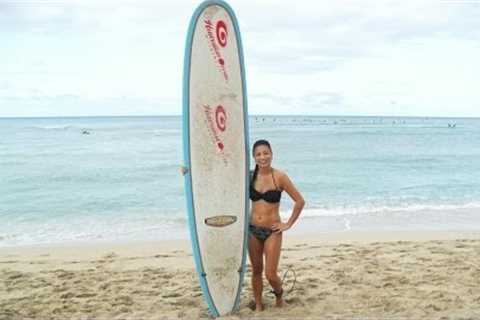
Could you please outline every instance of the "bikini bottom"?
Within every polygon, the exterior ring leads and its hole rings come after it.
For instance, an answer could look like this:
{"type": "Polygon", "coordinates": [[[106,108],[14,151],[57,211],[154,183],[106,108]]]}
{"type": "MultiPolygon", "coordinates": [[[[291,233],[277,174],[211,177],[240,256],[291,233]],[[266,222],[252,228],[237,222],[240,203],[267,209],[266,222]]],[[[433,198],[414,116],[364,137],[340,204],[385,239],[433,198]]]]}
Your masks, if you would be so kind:
{"type": "Polygon", "coordinates": [[[249,230],[251,234],[261,241],[265,241],[273,232],[271,229],[259,226],[257,226],[250,224],[249,226],[249,230]]]}

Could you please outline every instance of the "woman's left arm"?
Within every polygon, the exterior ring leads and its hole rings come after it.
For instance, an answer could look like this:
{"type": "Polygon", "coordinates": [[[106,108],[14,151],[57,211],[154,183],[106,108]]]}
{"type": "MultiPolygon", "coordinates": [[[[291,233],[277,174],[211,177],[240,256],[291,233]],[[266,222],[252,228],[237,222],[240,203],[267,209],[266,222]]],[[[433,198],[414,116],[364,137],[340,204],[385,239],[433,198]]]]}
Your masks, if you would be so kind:
{"type": "Polygon", "coordinates": [[[277,223],[272,226],[273,230],[278,233],[287,230],[292,227],[298,218],[305,204],[305,201],[300,192],[296,188],[289,178],[285,173],[280,176],[280,185],[287,193],[291,197],[294,202],[294,205],[292,213],[287,223],[277,223]]]}

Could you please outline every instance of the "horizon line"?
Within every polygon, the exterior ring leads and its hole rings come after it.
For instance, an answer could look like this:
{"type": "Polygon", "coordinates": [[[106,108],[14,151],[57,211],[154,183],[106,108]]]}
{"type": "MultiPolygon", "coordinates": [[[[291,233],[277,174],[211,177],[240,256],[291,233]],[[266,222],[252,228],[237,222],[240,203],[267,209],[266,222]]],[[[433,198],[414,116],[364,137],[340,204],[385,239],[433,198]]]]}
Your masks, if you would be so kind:
{"type": "MultiPolygon", "coordinates": [[[[396,118],[439,118],[462,119],[469,118],[476,119],[480,118],[480,116],[438,116],[416,115],[324,115],[316,114],[312,115],[300,114],[251,114],[247,117],[339,117],[337,118],[346,117],[373,117],[396,118]]],[[[33,119],[64,118],[133,118],[162,117],[182,117],[182,114],[159,114],[155,115],[153,114],[151,115],[76,115],[40,116],[0,116],[0,119],[33,119]]]]}

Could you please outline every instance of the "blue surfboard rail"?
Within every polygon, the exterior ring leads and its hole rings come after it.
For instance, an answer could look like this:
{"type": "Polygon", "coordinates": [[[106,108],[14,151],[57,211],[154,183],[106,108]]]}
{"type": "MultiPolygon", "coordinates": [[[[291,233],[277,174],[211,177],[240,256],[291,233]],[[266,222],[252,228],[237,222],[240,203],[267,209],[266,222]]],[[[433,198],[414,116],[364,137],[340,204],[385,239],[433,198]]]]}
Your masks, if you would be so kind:
{"type": "Polygon", "coordinates": [[[196,9],[191,17],[186,40],[184,59],[183,84],[183,106],[182,111],[183,127],[182,131],[183,139],[183,145],[184,165],[188,168],[188,172],[185,174],[184,179],[190,236],[195,265],[198,274],[203,295],[212,316],[217,317],[220,315],[209,291],[206,275],[203,265],[196,226],[196,222],[194,204],[194,200],[192,192],[191,169],[190,142],[190,134],[189,125],[190,121],[189,106],[189,93],[191,58],[192,43],[196,25],[201,13],[208,7],[214,5],[219,6],[224,8],[230,16],[233,24],[236,36],[241,75],[242,85],[244,119],[245,137],[245,152],[246,158],[245,175],[247,182],[245,185],[245,207],[244,236],[241,265],[239,269],[240,277],[235,304],[232,311],[238,310],[239,306],[241,289],[245,273],[246,257],[248,242],[249,202],[248,198],[249,172],[249,140],[248,117],[248,109],[245,70],[243,51],[238,21],[232,9],[225,1],[219,0],[208,0],[201,3],[196,9]]]}

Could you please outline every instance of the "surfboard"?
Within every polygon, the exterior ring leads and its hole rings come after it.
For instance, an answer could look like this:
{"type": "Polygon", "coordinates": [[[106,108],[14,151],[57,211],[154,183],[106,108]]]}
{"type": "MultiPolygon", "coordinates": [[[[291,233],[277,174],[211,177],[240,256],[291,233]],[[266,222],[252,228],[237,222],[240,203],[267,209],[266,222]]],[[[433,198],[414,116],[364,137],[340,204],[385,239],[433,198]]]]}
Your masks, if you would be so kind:
{"type": "Polygon", "coordinates": [[[188,31],[185,49],[183,83],[183,144],[185,173],[185,186],[189,228],[193,254],[202,292],[210,313],[214,316],[226,315],[238,309],[245,268],[248,230],[248,174],[249,170],[248,145],[248,116],[243,52],[238,24],[234,12],[228,4],[222,1],[204,1],[195,11],[191,19],[188,31]]]}

